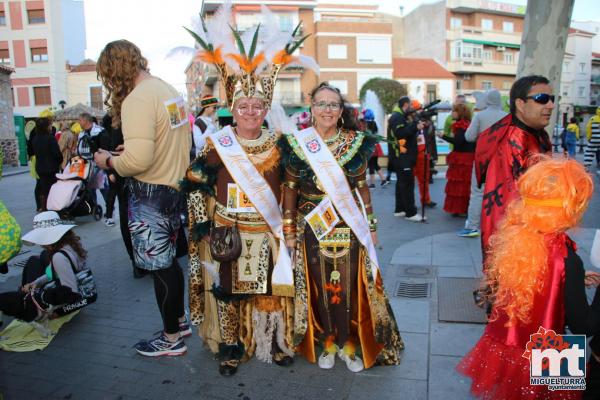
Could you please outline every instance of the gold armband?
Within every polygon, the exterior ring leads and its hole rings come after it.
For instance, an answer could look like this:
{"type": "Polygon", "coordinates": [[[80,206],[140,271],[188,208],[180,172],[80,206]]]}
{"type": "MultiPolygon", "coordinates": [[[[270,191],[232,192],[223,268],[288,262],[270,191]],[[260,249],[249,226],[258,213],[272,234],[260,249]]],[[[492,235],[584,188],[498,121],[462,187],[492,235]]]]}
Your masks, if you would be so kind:
{"type": "Polygon", "coordinates": [[[365,180],[361,180],[356,182],[356,186],[357,188],[361,188],[368,187],[367,181],[365,180]]]}
{"type": "Polygon", "coordinates": [[[286,181],[282,184],[285,186],[291,189],[296,189],[298,185],[297,182],[293,181],[286,181]]]}

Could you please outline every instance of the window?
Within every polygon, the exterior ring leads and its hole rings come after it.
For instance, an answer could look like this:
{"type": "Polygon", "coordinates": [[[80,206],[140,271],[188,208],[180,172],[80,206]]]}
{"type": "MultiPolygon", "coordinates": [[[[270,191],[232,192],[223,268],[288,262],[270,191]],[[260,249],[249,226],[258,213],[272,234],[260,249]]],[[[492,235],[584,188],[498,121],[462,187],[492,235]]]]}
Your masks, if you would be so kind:
{"type": "Polygon", "coordinates": [[[490,81],[482,81],[482,89],[484,90],[488,90],[492,89],[492,82],[490,81]]]}
{"type": "Polygon", "coordinates": [[[51,98],[50,89],[49,85],[44,87],[33,87],[34,97],[34,101],[36,106],[43,105],[51,105],[51,98]]]}
{"type": "Polygon", "coordinates": [[[451,29],[458,29],[462,27],[462,20],[463,19],[459,18],[452,17],[450,20],[450,25],[451,29]]]}
{"type": "Polygon", "coordinates": [[[568,71],[570,64],[570,62],[566,61],[563,63],[563,67],[565,71],[568,71]]]}
{"type": "Polygon", "coordinates": [[[485,30],[492,30],[493,28],[493,20],[489,19],[482,19],[481,22],[481,28],[485,30]]]}
{"type": "Polygon", "coordinates": [[[585,71],[585,63],[579,63],[579,69],[581,73],[584,73],[585,71]]]}
{"type": "Polygon", "coordinates": [[[357,59],[358,63],[388,64],[392,64],[391,55],[391,38],[365,38],[357,37],[357,59]]]}
{"type": "Polygon", "coordinates": [[[503,81],[503,85],[502,86],[503,90],[510,90],[512,85],[511,81],[503,81]]]}
{"type": "Polygon", "coordinates": [[[564,85],[563,87],[562,94],[564,96],[569,96],[570,87],[568,85],[564,85]]]}
{"type": "Polygon", "coordinates": [[[335,87],[340,90],[341,94],[346,95],[348,94],[348,84],[347,80],[329,80],[329,85],[335,87]]]}
{"type": "Polygon", "coordinates": [[[578,96],[581,97],[585,97],[585,87],[580,86],[579,88],[578,86],[578,96]]]}
{"type": "Polygon", "coordinates": [[[331,59],[347,59],[347,45],[335,44],[329,44],[328,47],[328,58],[331,59]]]}
{"type": "Polygon", "coordinates": [[[511,22],[504,21],[503,24],[503,31],[509,33],[515,32],[514,31],[514,24],[515,23],[511,22]]]}
{"type": "Polygon", "coordinates": [[[463,82],[462,80],[457,80],[456,83],[456,90],[462,90],[463,84],[462,86],[463,82]]]}
{"type": "Polygon", "coordinates": [[[284,32],[292,32],[294,28],[294,23],[293,16],[289,14],[280,14],[279,16],[279,20],[280,30],[284,32]]]}
{"type": "Polygon", "coordinates": [[[9,50],[7,49],[2,49],[4,50],[0,50],[0,63],[2,64],[6,64],[10,63],[10,57],[9,50]]]}
{"type": "Polygon", "coordinates": [[[236,13],[236,26],[239,31],[244,31],[249,29],[256,25],[260,22],[258,14],[245,12],[236,13]]]}
{"type": "Polygon", "coordinates": [[[484,50],[483,53],[483,60],[486,61],[492,61],[493,57],[493,54],[491,50],[484,50]]]}
{"type": "Polygon", "coordinates": [[[102,86],[91,86],[89,89],[90,105],[91,107],[100,110],[104,109],[103,108],[103,99],[102,86]]]}
{"type": "Polygon", "coordinates": [[[452,59],[458,60],[475,61],[481,62],[483,55],[483,46],[469,43],[464,43],[460,41],[457,41],[452,44],[451,51],[451,55],[452,59]]]}
{"type": "Polygon", "coordinates": [[[44,11],[43,9],[39,9],[37,10],[27,10],[28,20],[29,24],[41,24],[45,23],[45,16],[44,11]]]}
{"type": "Polygon", "coordinates": [[[47,62],[48,60],[48,55],[47,48],[43,47],[45,48],[31,48],[31,56],[32,62],[47,62]]]}
{"type": "Polygon", "coordinates": [[[0,25],[5,26],[6,24],[6,15],[4,10],[0,11],[0,25]]]}
{"type": "Polygon", "coordinates": [[[507,52],[509,51],[503,53],[503,60],[505,64],[514,64],[514,54],[511,52],[507,52]]]}
{"type": "Polygon", "coordinates": [[[427,103],[430,103],[437,99],[437,85],[435,84],[427,84],[426,87],[426,99],[427,103]]]}

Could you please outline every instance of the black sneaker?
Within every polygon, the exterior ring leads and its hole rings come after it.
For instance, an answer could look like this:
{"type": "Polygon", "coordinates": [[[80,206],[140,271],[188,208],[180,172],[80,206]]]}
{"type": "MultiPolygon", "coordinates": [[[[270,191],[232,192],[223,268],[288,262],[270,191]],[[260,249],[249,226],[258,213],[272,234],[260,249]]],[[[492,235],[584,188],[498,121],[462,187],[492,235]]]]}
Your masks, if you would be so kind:
{"type": "Polygon", "coordinates": [[[165,334],[161,333],[159,336],[148,341],[139,341],[134,347],[139,354],[150,357],[169,356],[179,356],[185,354],[187,350],[187,348],[182,338],[180,337],[174,342],[169,341],[165,334]]]}
{"type": "Polygon", "coordinates": [[[374,184],[370,184],[369,183],[368,188],[375,188],[375,185],[374,184]]]}
{"type": "Polygon", "coordinates": [[[381,186],[384,187],[390,184],[390,181],[389,180],[385,180],[381,182],[381,186]]]}

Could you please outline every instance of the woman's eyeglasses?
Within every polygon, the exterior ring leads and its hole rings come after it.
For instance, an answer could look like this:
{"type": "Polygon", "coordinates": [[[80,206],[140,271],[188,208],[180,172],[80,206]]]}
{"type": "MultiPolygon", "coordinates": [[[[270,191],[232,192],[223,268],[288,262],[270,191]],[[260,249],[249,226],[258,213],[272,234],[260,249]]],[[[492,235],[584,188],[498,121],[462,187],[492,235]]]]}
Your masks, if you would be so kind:
{"type": "Polygon", "coordinates": [[[313,106],[318,109],[322,111],[327,109],[328,108],[332,111],[337,111],[341,108],[341,104],[337,103],[328,103],[324,101],[320,101],[322,102],[313,103],[313,106]]]}
{"type": "Polygon", "coordinates": [[[546,104],[550,101],[555,102],[555,96],[544,93],[540,93],[535,95],[529,96],[527,96],[526,99],[531,99],[535,101],[536,103],[545,105],[546,104]]]}
{"type": "Polygon", "coordinates": [[[259,106],[245,106],[237,107],[235,110],[238,114],[243,115],[255,115],[260,114],[265,111],[265,107],[261,105],[257,105],[259,106]]]}

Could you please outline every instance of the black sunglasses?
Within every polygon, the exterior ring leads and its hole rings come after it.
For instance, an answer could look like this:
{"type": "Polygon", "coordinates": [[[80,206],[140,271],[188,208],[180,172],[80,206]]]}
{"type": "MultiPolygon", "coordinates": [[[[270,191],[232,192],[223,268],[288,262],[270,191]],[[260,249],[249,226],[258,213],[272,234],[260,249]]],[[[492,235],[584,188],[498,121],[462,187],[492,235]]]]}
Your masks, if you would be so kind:
{"type": "Polygon", "coordinates": [[[550,101],[555,102],[555,97],[556,96],[543,93],[541,93],[531,96],[526,96],[526,99],[531,99],[540,104],[546,104],[550,101]]]}

